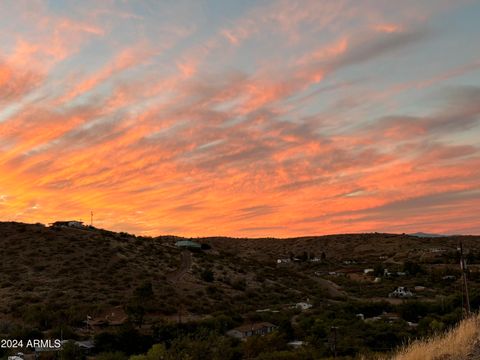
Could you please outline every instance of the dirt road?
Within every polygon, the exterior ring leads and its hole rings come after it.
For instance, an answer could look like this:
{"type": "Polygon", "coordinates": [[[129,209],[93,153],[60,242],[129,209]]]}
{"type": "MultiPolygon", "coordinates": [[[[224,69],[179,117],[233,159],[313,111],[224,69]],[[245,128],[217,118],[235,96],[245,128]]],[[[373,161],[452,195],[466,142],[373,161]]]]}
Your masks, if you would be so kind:
{"type": "Polygon", "coordinates": [[[325,289],[328,293],[330,297],[337,298],[344,297],[348,296],[346,292],[342,290],[340,286],[333,282],[332,281],[321,278],[316,278],[316,281],[320,283],[325,289]]]}
{"type": "Polygon", "coordinates": [[[174,283],[180,281],[183,276],[190,270],[192,263],[192,257],[190,251],[186,250],[184,250],[181,254],[181,261],[179,266],[178,269],[166,275],[168,281],[174,283]]]}

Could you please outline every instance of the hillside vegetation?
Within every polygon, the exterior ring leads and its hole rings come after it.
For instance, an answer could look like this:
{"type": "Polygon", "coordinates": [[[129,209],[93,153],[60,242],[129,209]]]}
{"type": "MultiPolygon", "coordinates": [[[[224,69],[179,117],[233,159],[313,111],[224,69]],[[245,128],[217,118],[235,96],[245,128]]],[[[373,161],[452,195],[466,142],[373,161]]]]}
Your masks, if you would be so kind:
{"type": "MultiPolygon", "coordinates": [[[[313,360],[333,357],[336,353],[338,359],[375,358],[395,353],[398,359],[416,359],[413,354],[427,354],[437,360],[443,359],[440,349],[453,345],[448,356],[468,350],[474,333],[472,319],[461,324],[458,331],[444,337],[417,343],[396,354],[396,348],[415,339],[425,339],[455,326],[463,318],[458,243],[462,239],[469,265],[468,272],[472,309],[480,308],[480,240],[475,236],[423,238],[401,234],[350,234],[284,239],[245,239],[218,237],[188,239],[200,243],[202,250],[177,249],[175,242],[184,238],[172,236],[145,237],[93,228],[51,227],[38,224],[0,222],[0,337],[5,338],[59,338],[95,341],[94,355],[105,353],[106,358],[125,360],[130,356],[161,352],[164,359],[210,359],[227,360],[254,359],[260,360],[287,359],[313,360]],[[263,322],[275,324],[275,331],[265,336],[249,338],[242,342],[227,335],[231,328],[263,322]],[[399,287],[411,289],[411,297],[397,298],[388,296],[399,287]],[[291,341],[302,342],[299,348],[287,344],[291,341]]],[[[0,348],[0,358],[11,353],[0,348]]]]}
{"type": "Polygon", "coordinates": [[[478,315],[474,315],[464,320],[451,330],[424,340],[420,340],[415,342],[409,346],[402,349],[396,354],[392,360],[457,360],[480,359],[480,319],[478,315]]]}

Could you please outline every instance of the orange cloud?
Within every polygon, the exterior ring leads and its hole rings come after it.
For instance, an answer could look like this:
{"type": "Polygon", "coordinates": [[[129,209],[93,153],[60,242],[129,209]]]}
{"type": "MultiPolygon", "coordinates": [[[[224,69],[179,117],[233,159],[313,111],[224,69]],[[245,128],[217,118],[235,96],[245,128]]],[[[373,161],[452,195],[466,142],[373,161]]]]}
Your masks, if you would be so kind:
{"type": "Polygon", "coordinates": [[[438,85],[478,68],[475,62],[427,79],[382,78],[382,69],[395,63],[398,52],[425,38],[424,32],[409,15],[384,12],[385,4],[376,8],[341,1],[336,3],[278,1],[247,11],[239,18],[215,23],[211,31],[196,31],[195,15],[184,24],[159,21],[148,13],[140,15],[123,3],[111,10],[93,7],[68,18],[41,6],[21,17],[33,23],[10,42],[1,41],[0,79],[0,141],[0,219],[46,223],[62,217],[87,220],[93,209],[96,226],[144,234],[174,233],[180,235],[284,236],[359,231],[479,231],[472,215],[479,204],[480,154],[473,135],[478,133],[480,92],[476,86],[457,86],[441,94],[438,104],[396,97],[429,86],[429,79],[438,85]]]}

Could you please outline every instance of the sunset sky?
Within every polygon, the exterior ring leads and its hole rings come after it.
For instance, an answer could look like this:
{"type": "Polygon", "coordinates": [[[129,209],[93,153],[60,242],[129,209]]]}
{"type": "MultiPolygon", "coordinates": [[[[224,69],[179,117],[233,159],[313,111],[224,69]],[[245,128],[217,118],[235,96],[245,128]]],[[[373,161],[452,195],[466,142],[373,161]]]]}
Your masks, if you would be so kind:
{"type": "Polygon", "coordinates": [[[94,226],[146,235],[171,234],[189,236],[221,235],[254,237],[363,232],[395,232],[480,233],[480,1],[320,1],[180,1],[7,1],[0,1],[0,221],[43,222],[75,219],[90,222],[90,210],[94,211],[94,226]]]}

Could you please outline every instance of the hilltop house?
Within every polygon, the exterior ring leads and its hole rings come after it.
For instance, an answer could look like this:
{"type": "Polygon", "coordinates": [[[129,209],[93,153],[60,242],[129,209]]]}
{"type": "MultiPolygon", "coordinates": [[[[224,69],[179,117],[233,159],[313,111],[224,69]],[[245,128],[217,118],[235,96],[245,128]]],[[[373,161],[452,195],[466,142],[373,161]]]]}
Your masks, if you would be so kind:
{"type": "Polygon", "coordinates": [[[246,324],[227,331],[227,335],[237,338],[241,340],[246,340],[246,338],[253,336],[263,336],[272,332],[277,328],[277,326],[267,322],[263,322],[259,323],[246,324]]]}
{"type": "Polygon", "coordinates": [[[196,250],[200,250],[201,248],[201,244],[195,242],[190,240],[180,240],[175,242],[175,246],[179,248],[189,249],[196,250]]]}
{"type": "Polygon", "coordinates": [[[78,228],[82,228],[84,227],[83,222],[74,220],[69,220],[71,221],[57,221],[51,224],[52,227],[67,227],[78,228]]]}

